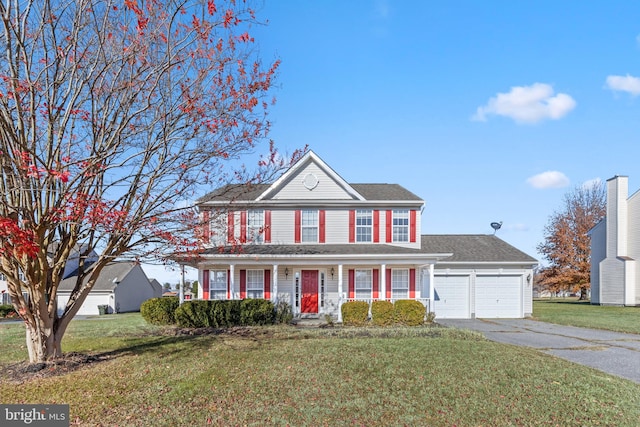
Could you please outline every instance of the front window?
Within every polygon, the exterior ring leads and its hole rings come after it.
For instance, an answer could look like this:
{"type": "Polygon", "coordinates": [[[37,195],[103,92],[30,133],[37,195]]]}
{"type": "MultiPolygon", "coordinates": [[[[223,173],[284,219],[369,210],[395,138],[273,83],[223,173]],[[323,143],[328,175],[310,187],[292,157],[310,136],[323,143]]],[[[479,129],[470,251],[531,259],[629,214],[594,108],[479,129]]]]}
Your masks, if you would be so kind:
{"type": "Polygon", "coordinates": [[[392,223],[393,227],[393,242],[409,242],[409,210],[393,210],[393,219],[392,223]]]}
{"type": "Polygon", "coordinates": [[[227,298],[227,270],[210,270],[209,291],[209,298],[216,300],[223,300],[227,298]]]}
{"type": "Polygon", "coordinates": [[[247,298],[258,299],[262,299],[264,296],[264,274],[263,270],[247,270],[246,285],[247,294],[247,298]]]}
{"type": "Polygon", "coordinates": [[[262,243],[264,240],[263,236],[264,226],[264,210],[249,210],[247,216],[247,234],[246,238],[247,242],[256,243],[262,243]]]}
{"type": "Polygon", "coordinates": [[[391,282],[391,294],[393,299],[407,299],[409,296],[409,269],[392,269],[391,282]]]}
{"type": "Polygon", "coordinates": [[[313,243],[318,243],[318,210],[302,210],[301,219],[301,232],[302,242],[313,243]]]}
{"type": "Polygon", "coordinates": [[[355,270],[355,299],[372,299],[372,270],[355,270]]]}
{"type": "Polygon", "coordinates": [[[372,242],[372,210],[356,210],[356,242],[372,242]]]}

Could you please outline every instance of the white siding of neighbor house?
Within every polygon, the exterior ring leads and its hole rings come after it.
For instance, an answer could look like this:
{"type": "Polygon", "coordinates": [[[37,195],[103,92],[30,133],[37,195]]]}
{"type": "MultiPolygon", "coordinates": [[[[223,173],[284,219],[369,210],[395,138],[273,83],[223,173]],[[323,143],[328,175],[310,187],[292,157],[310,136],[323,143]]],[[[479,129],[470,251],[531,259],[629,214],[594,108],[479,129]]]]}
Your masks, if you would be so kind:
{"type": "Polygon", "coordinates": [[[630,305],[640,305],[640,272],[640,243],[640,192],[636,192],[629,198],[627,203],[628,207],[628,254],[633,261],[633,281],[628,276],[626,298],[625,304],[630,305]]]}
{"type": "Polygon", "coordinates": [[[291,177],[281,189],[276,193],[268,197],[275,200],[341,200],[346,200],[354,198],[346,192],[343,187],[330,176],[325,173],[317,164],[311,162],[291,177]],[[317,187],[310,189],[304,186],[303,181],[308,174],[314,174],[318,179],[317,187]]]}
{"type": "MultiPolygon", "coordinates": [[[[76,315],[99,315],[98,305],[109,305],[112,300],[110,297],[112,293],[94,293],[90,293],[85,300],[76,315]]],[[[69,293],[58,294],[57,300],[58,314],[61,315],[69,299],[69,293]]],[[[108,312],[113,313],[113,309],[111,306],[108,312]]]]}
{"type": "Polygon", "coordinates": [[[606,220],[603,220],[591,230],[590,234],[591,242],[591,271],[590,275],[591,301],[592,304],[600,304],[600,263],[606,258],[606,220]]]}
{"type": "Polygon", "coordinates": [[[110,305],[114,312],[130,312],[139,311],[141,303],[148,299],[156,297],[161,297],[156,292],[139,265],[135,265],[124,278],[117,278],[121,280],[116,287],[114,291],[115,301],[110,301],[110,305]]]}
{"type": "Polygon", "coordinates": [[[625,264],[628,253],[628,205],[627,201],[628,191],[628,177],[616,177],[607,181],[606,241],[606,257],[600,264],[599,284],[600,288],[600,304],[621,305],[625,303],[625,285],[629,277],[627,273],[629,269],[625,264]]]}

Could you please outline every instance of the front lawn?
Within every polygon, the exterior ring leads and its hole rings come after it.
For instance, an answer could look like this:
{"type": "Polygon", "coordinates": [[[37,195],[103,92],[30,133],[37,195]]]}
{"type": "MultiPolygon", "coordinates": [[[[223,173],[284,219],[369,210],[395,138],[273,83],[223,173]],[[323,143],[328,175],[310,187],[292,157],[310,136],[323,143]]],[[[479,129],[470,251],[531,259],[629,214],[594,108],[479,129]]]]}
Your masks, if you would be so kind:
{"type": "Polygon", "coordinates": [[[533,300],[533,318],[539,320],[558,324],[607,330],[640,334],[640,307],[623,307],[591,305],[588,301],[579,301],[575,298],[556,298],[548,299],[533,300]]]}
{"type": "MultiPolygon", "coordinates": [[[[73,321],[64,343],[64,351],[101,354],[108,359],[62,375],[36,378],[17,384],[4,376],[0,377],[0,394],[3,403],[69,403],[73,425],[156,425],[160,426],[203,425],[387,426],[392,425],[458,426],[549,425],[635,425],[640,417],[640,385],[528,349],[490,342],[475,333],[442,328],[397,328],[393,329],[357,328],[299,329],[288,326],[232,329],[226,332],[203,335],[171,335],[161,328],[147,326],[138,315],[109,315],[98,319],[73,321]]],[[[1,324],[0,333],[4,348],[22,345],[24,329],[21,324],[1,324]]],[[[24,350],[9,349],[8,354],[0,351],[0,364],[7,366],[25,357],[24,350]]]]}

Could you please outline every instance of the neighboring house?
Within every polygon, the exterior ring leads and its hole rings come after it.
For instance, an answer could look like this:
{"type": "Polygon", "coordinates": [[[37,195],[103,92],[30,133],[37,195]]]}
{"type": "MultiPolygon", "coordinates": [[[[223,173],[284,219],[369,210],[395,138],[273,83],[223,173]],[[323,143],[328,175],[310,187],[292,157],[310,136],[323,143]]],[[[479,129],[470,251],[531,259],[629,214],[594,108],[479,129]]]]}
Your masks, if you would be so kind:
{"type": "MultiPolygon", "coordinates": [[[[141,303],[151,298],[162,296],[161,287],[155,286],[150,282],[139,264],[135,262],[112,262],[103,268],[96,283],[77,313],[81,315],[88,315],[99,314],[99,305],[108,305],[107,313],[113,313],[130,312],[139,311],[141,303]]],[[[77,276],[70,276],[62,281],[59,286],[57,299],[58,311],[61,314],[76,283],[77,276]]]]}
{"type": "Polygon", "coordinates": [[[591,304],[636,306],[640,305],[640,265],[637,261],[640,257],[640,191],[628,197],[628,176],[615,176],[607,181],[607,205],[605,218],[590,230],[591,244],[591,304]]]}
{"type": "Polygon", "coordinates": [[[272,184],[222,187],[198,200],[201,216],[210,226],[203,231],[206,247],[195,265],[199,271],[198,297],[202,299],[229,299],[262,298],[290,303],[296,315],[313,316],[329,314],[341,320],[340,307],[345,301],[414,299],[420,301],[439,318],[505,317],[522,318],[532,313],[532,291],[531,280],[536,260],[492,235],[421,235],[421,216],[425,201],[398,184],[349,184],[314,153],[310,151],[272,184]]]}

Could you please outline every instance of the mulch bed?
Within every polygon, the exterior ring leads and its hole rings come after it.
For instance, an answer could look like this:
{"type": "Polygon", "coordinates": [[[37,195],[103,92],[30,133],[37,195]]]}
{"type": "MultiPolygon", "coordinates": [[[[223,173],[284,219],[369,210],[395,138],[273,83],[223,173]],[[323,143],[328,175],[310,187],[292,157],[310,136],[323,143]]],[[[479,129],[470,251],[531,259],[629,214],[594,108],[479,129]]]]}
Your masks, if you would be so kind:
{"type": "Polygon", "coordinates": [[[30,363],[26,361],[6,366],[0,369],[0,380],[15,383],[24,383],[32,380],[63,375],[77,370],[87,366],[113,358],[113,355],[90,355],[79,353],[66,353],[63,357],[42,363],[30,363]]]}

